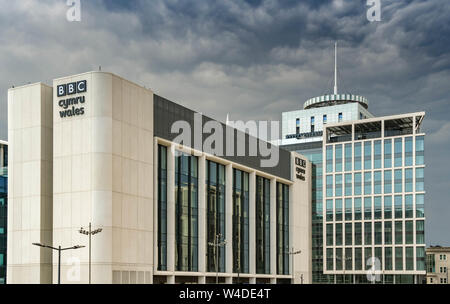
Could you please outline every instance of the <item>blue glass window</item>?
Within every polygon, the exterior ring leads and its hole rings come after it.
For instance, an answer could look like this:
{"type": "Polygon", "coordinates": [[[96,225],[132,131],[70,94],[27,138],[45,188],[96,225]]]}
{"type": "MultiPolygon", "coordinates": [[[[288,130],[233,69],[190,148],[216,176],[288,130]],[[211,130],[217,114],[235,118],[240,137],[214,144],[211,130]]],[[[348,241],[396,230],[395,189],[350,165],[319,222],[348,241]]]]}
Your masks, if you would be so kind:
{"type": "Polygon", "coordinates": [[[424,168],[416,168],[416,191],[424,191],[424,168]]]}
{"type": "Polygon", "coordinates": [[[362,147],[360,142],[354,144],[354,170],[361,170],[362,166],[361,167],[362,153],[362,147]]]}
{"type": "Polygon", "coordinates": [[[384,142],[384,167],[387,168],[391,168],[392,166],[392,140],[390,139],[386,139],[384,142]]]}
{"type": "Polygon", "coordinates": [[[394,156],[394,163],[395,167],[401,167],[402,165],[402,151],[403,151],[402,147],[403,143],[402,142],[402,138],[396,138],[394,142],[394,151],[395,149],[394,156]]]}
{"type": "Polygon", "coordinates": [[[366,141],[365,143],[364,141],[364,169],[367,170],[371,169],[372,167],[372,144],[370,141],[366,141]]]}
{"type": "Polygon", "coordinates": [[[424,163],[424,136],[417,136],[416,139],[416,165],[423,165],[424,163]]]}

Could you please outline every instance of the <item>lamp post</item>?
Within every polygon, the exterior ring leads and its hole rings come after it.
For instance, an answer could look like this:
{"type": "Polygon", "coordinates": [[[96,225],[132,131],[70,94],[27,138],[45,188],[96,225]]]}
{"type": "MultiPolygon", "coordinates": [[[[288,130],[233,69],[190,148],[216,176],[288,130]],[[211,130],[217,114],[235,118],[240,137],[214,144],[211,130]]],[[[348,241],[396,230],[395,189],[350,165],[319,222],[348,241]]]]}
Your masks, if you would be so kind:
{"type": "Polygon", "coordinates": [[[82,227],[80,228],[79,233],[90,236],[89,237],[89,284],[91,284],[91,239],[92,235],[98,234],[98,233],[102,232],[102,229],[100,228],[92,231],[92,226],[90,222],[89,224],[89,230],[86,230],[82,227]]]}
{"type": "Polygon", "coordinates": [[[225,240],[221,242],[220,241],[222,234],[217,234],[214,242],[209,242],[208,245],[214,247],[215,247],[215,251],[216,269],[216,284],[218,284],[218,255],[219,247],[225,246],[224,245],[228,242],[225,240]]]}
{"type": "Polygon", "coordinates": [[[39,247],[46,248],[47,248],[58,251],[58,284],[61,284],[61,253],[62,251],[79,249],[82,248],[86,247],[85,246],[77,245],[72,247],[62,248],[61,246],[55,247],[50,246],[39,243],[33,243],[31,244],[39,247]]]}
{"type": "MultiPolygon", "coordinates": [[[[294,270],[295,272],[294,263],[294,255],[300,254],[301,252],[301,250],[295,251],[293,247],[292,246],[292,250],[290,251],[285,252],[285,254],[289,254],[291,256],[292,266],[292,278],[294,284],[295,282],[295,275],[294,270]]],[[[303,275],[301,275],[301,280],[303,285],[303,275]]]]}

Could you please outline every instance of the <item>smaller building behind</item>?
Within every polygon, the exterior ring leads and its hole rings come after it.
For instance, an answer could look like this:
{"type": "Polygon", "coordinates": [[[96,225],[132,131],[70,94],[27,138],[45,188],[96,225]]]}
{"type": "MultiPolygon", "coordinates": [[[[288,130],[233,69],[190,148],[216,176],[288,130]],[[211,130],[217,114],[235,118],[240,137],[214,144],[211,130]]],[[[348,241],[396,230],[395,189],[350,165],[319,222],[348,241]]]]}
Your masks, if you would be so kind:
{"type": "Polygon", "coordinates": [[[450,266],[450,247],[432,246],[426,249],[427,263],[427,284],[449,284],[449,280],[448,269],[450,266]]]}

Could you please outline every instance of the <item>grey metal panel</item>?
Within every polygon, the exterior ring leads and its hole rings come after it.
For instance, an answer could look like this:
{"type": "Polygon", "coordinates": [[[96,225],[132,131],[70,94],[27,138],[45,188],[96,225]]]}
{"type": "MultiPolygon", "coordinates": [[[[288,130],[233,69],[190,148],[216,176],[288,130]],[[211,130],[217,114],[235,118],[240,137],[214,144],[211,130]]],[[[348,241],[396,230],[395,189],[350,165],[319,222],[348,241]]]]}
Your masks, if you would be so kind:
{"type": "Polygon", "coordinates": [[[322,141],[317,141],[319,142],[311,142],[295,144],[294,144],[279,146],[283,149],[289,151],[295,151],[308,150],[313,149],[322,148],[322,141]]]}
{"type": "MultiPolygon", "coordinates": [[[[154,97],[154,135],[167,140],[172,141],[180,134],[171,134],[171,127],[174,122],[182,120],[188,122],[190,126],[194,126],[194,111],[173,102],[155,94],[154,97]]],[[[283,149],[279,149],[279,161],[277,166],[273,167],[260,167],[260,160],[265,158],[261,156],[259,149],[259,139],[256,139],[258,143],[258,147],[257,156],[220,156],[224,159],[244,165],[254,169],[286,179],[291,180],[291,156],[290,152],[283,149]]],[[[248,144],[250,139],[249,135],[238,130],[234,129],[234,155],[237,155],[237,133],[245,135],[246,150],[248,155],[248,144]]],[[[221,122],[223,130],[224,151],[226,151],[226,138],[227,131],[232,129],[221,122]]],[[[191,134],[191,147],[194,149],[194,131],[192,127],[191,134]]],[[[203,115],[203,125],[208,121],[212,121],[213,119],[203,115]]],[[[202,131],[203,137],[203,142],[210,134],[202,131]]],[[[196,149],[201,150],[200,147],[195,147],[196,149]]]]}

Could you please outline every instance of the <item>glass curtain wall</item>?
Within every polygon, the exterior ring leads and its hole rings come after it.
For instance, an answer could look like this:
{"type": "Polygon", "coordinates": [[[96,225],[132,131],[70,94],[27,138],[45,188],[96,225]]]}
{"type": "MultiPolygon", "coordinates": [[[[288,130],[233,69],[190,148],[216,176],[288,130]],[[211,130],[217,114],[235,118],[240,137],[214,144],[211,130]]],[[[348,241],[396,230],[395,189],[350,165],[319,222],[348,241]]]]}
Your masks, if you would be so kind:
{"type": "Polygon", "coordinates": [[[233,169],[233,272],[238,273],[249,273],[249,173],[237,169],[233,169]]]}
{"type": "Polygon", "coordinates": [[[176,150],[175,157],[175,247],[175,267],[177,271],[190,271],[194,272],[198,271],[198,161],[197,157],[176,150]]]}
{"type": "Polygon", "coordinates": [[[207,271],[212,272],[216,272],[217,269],[220,272],[225,272],[225,246],[210,246],[218,240],[220,244],[225,238],[225,166],[209,160],[206,160],[206,184],[207,206],[207,271]],[[218,266],[216,269],[216,258],[218,261],[218,266]]]}

